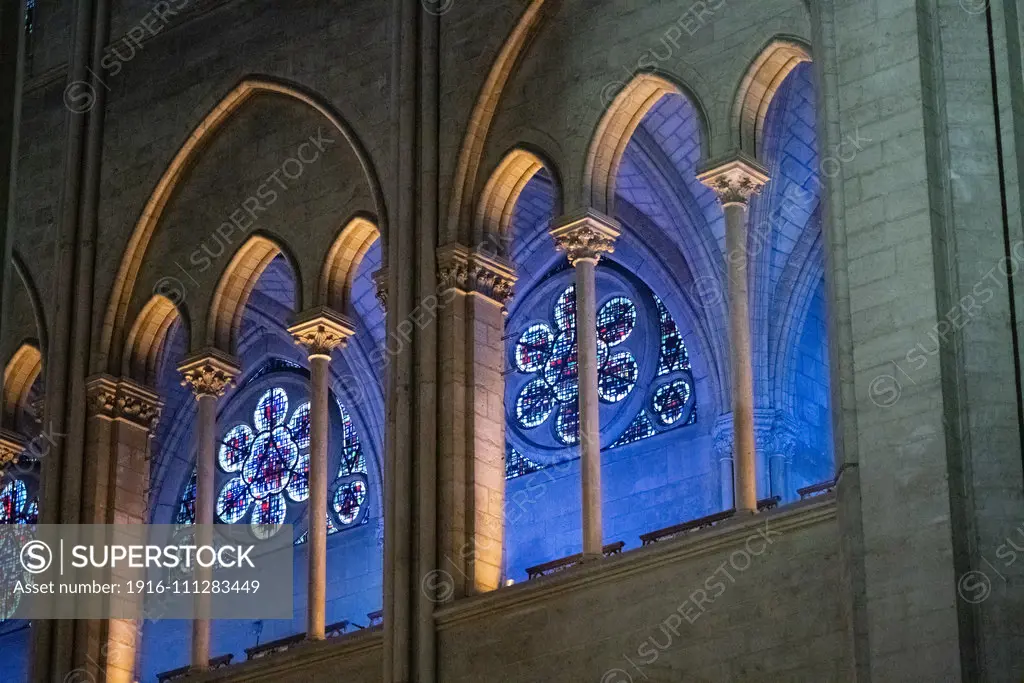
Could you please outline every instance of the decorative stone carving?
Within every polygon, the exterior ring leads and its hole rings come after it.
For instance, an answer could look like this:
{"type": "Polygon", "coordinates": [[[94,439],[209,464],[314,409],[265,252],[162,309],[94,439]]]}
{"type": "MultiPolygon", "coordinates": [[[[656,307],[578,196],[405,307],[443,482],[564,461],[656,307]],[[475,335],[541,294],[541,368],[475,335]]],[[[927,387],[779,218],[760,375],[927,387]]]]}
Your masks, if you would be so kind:
{"type": "Polygon", "coordinates": [[[299,320],[288,329],[298,344],[306,347],[309,356],[329,356],[335,348],[342,347],[347,343],[347,339],[355,333],[354,324],[350,320],[327,307],[318,307],[300,316],[299,320]]]}
{"type": "Polygon", "coordinates": [[[240,371],[239,365],[229,356],[215,349],[207,349],[186,360],[178,369],[183,377],[182,386],[189,386],[197,398],[204,395],[208,395],[216,397],[222,396],[228,387],[233,384],[240,371]]]}
{"type": "Polygon", "coordinates": [[[516,279],[512,268],[505,260],[484,253],[479,250],[471,251],[460,244],[450,244],[438,249],[438,291],[443,292],[454,288],[465,292],[478,294],[491,299],[502,306],[506,305],[511,298],[516,279]]]}
{"type": "Polygon", "coordinates": [[[733,431],[731,414],[727,414],[720,417],[714,425],[712,434],[713,438],[713,446],[715,453],[719,460],[726,459],[731,460],[733,457],[733,431]]]}
{"type": "Polygon", "coordinates": [[[0,477],[4,474],[8,466],[17,461],[18,457],[25,451],[27,445],[24,439],[18,434],[3,428],[0,432],[0,477]]]}
{"type": "Polygon", "coordinates": [[[759,193],[761,189],[769,180],[766,170],[754,160],[741,154],[729,160],[709,165],[706,170],[697,175],[698,180],[716,192],[722,205],[735,204],[747,204],[751,196],[759,193]]]}
{"type": "Polygon", "coordinates": [[[88,415],[93,416],[99,415],[112,419],[120,419],[140,426],[150,431],[154,431],[161,414],[163,403],[155,392],[130,380],[119,380],[108,375],[101,375],[88,379],[86,385],[88,415]]]}
{"type": "Polygon", "coordinates": [[[615,241],[622,232],[615,220],[588,210],[580,215],[565,217],[549,230],[558,250],[565,252],[570,263],[575,266],[578,261],[586,259],[596,261],[604,254],[613,253],[615,241]]]}

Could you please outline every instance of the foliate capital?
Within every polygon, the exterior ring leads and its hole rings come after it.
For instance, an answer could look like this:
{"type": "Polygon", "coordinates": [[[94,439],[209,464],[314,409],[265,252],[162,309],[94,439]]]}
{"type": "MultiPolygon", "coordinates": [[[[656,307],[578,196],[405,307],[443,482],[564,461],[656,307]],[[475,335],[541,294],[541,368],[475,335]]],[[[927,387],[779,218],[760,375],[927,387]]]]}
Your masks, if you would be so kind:
{"type": "Polygon", "coordinates": [[[206,349],[192,356],[181,364],[178,369],[183,377],[182,386],[189,386],[197,398],[205,395],[217,397],[222,396],[228,387],[232,385],[240,372],[240,366],[233,358],[216,349],[206,349]]]}
{"type": "Polygon", "coordinates": [[[727,160],[711,164],[697,175],[698,180],[715,192],[723,206],[730,204],[747,204],[751,196],[759,193],[761,189],[769,180],[767,172],[758,162],[741,154],[727,160]]]}
{"type": "Polygon", "coordinates": [[[112,420],[123,420],[153,432],[157,426],[164,404],[156,392],[131,380],[115,378],[109,375],[103,374],[86,379],[87,412],[89,416],[100,416],[112,420]]]}
{"type": "Polygon", "coordinates": [[[0,429],[0,476],[4,473],[9,465],[16,461],[20,455],[24,452],[27,446],[25,439],[20,435],[15,432],[5,429],[0,429]]]}
{"type": "Polygon", "coordinates": [[[438,268],[439,292],[455,289],[484,296],[503,306],[511,299],[516,279],[512,267],[504,260],[484,253],[480,250],[471,250],[460,244],[454,243],[439,248],[437,254],[438,268]]]}
{"type": "Polygon", "coordinates": [[[353,336],[355,332],[354,325],[349,319],[327,307],[318,307],[300,316],[298,321],[287,329],[295,339],[297,344],[304,346],[308,352],[309,356],[329,356],[335,348],[344,347],[349,337],[353,336]]]}
{"type": "Polygon", "coordinates": [[[593,211],[588,210],[580,214],[565,216],[553,222],[549,232],[554,240],[557,250],[565,252],[570,263],[575,266],[578,261],[585,260],[597,261],[602,255],[614,252],[614,243],[621,233],[621,229],[615,220],[593,211]]]}

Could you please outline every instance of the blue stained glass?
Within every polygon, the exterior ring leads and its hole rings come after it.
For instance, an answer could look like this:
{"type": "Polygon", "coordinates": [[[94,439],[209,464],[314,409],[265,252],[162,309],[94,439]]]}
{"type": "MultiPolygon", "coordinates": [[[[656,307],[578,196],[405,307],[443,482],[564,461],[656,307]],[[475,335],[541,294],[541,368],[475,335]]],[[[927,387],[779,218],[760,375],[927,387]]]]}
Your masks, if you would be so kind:
{"type": "Polygon", "coordinates": [[[310,403],[306,402],[297,407],[289,421],[288,428],[294,441],[299,449],[308,449],[310,444],[310,403]]]}
{"type": "Polygon", "coordinates": [[[265,539],[270,537],[277,532],[279,525],[284,523],[287,509],[284,497],[280,494],[274,494],[263,500],[258,501],[254,508],[251,523],[254,535],[258,538],[265,539]]]}
{"type": "Polygon", "coordinates": [[[340,477],[367,473],[365,458],[362,451],[361,442],[351,417],[345,407],[339,403],[339,409],[342,417],[343,427],[343,445],[341,462],[338,475],[340,477]]]}
{"type": "Polygon", "coordinates": [[[613,448],[645,439],[654,435],[656,430],[645,410],[641,410],[627,428],[611,446],[613,448]]]}
{"type": "Polygon", "coordinates": [[[514,448],[508,447],[506,454],[506,479],[511,479],[531,473],[544,468],[539,465],[522,454],[514,448]]]}
{"type": "Polygon", "coordinates": [[[660,422],[665,425],[671,425],[679,421],[684,415],[686,404],[690,397],[691,389],[688,382],[680,378],[658,388],[655,392],[652,403],[655,412],[660,422]]]}
{"type": "MultiPolygon", "coordinates": [[[[235,523],[239,521],[245,516],[251,502],[249,491],[241,478],[235,477],[228,482],[221,490],[218,496],[216,504],[217,517],[225,523],[235,523]]],[[[193,506],[192,521],[195,519],[193,506]]]]}
{"type": "Polygon", "coordinates": [[[655,297],[656,304],[659,312],[660,344],[659,365],[657,375],[661,376],[674,371],[689,370],[690,366],[687,349],[676,324],[665,305],[660,298],[655,297]]]}
{"type": "Polygon", "coordinates": [[[366,497],[366,488],[364,482],[356,480],[342,485],[336,492],[334,502],[334,509],[340,521],[346,525],[352,524],[358,517],[366,497]]]}
{"type": "Polygon", "coordinates": [[[535,379],[524,386],[516,400],[516,415],[521,425],[527,428],[539,426],[548,418],[554,406],[554,395],[552,390],[543,379],[535,379]]]}
{"type": "Polygon", "coordinates": [[[610,403],[621,401],[631,392],[637,381],[639,369],[636,360],[628,350],[617,352],[606,360],[598,375],[598,389],[601,399],[610,403]]]}
{"type": "Polygon", "coordinates": [[[242,469],[242,478],[249,487],[250,494],[257,499],[262,499],[273,493],[278,493],[284,489],[290,481],[293,467],[297,463],[298,450],[287,430],[279,426],[271,432],[265,432],[256,437],[251,452],[242,469]]]}
{"type": "Polygon", "coordinates": [[[261,397],[254,414],[254,424],[258,432],[266,431],[284,423],[288,410],[288,398],[286,392],[280,388],[273,388],[261,397]]]}
{"type": "Polygon", "coordinates": [[[309,478],[310,456],[308,450],[299,454],[296,466],[294,468],[291,479],[286,487],[286,491],[289,498],[296,502],[302,502],[308,499],[309,495],[309,478]]]}
{"type": "Polygon", "coordinates": [[[195,506],[197,486],[197,473],[194,468],[182,495],[175,521],[176,524],[195,524],[195,506]]]}
{"type": "Polygon", "coordinates": [[[222,442],[219,452],[219,466],[226,472],[236,472],[242,468],[243,462],[251,447],[254,435],[247,425],[242,424],[236,426],[229,431],[222,442]]]}
{"type": "Polygon", "coordinates": [[[553,316],[557,327],[561,332],[571,331],[575,332],[576,324],[576,306],[575,285],[570,285],[559,297],[554,307],[553,316]]]}
{"type": "Polygon", "coordinates": [[[637,310],[632,301],[622,296],[617,296],[605,303],[598,312],[596,321],[598,338],[609,346],[614,346],[626,340],[632,332],[635,326],[637,318],[637,310]]]}
{"type": "Polygon", "coordinates": [[[521,372],[535,372],[542,369],[551,353],[554,337],[549,327],[544,324],[533,324],[520,337],[515,348],[515,361],[518,368],[521,372]]]}
{"type": "Polygon", "coordinates": [[[574,401],[578,392],[578,372],[577,349],[574,331],[564,331],[556,338],[552,351],[551,357],[544,369],[544,379],[553,390],[557,399],[562,402],[574,401]]]}
{"type": "Polygon", "coordinates": [[[567,445],[571,445],[576,444],[579,440],[579,413],[577,403],[568,403],[562,405],[558,411],[556,419],[556,433],[560,441],[567,445]]]}
{"type": "Polygon", "coordinates": [[[25,524],[24,513],[28,500],[27,488],[22,480],[14,479],[6,484],[0,493],[0,524],[25,524]]]}

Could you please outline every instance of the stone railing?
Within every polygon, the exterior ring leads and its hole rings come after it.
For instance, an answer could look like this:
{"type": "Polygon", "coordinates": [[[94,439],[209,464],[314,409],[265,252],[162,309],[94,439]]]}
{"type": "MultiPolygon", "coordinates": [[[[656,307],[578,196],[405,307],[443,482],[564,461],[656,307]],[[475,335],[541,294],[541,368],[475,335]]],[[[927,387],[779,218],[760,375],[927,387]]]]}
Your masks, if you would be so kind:
{"type": "MultiPolygon", "coordinates": [[[[719,523],[734,517],[736,513],[735,509],[731,509],[644,534],[640,536],[642,545],[647,545],[690,533],[702,529],[713,527],[719,523]]],[[[764,511],[776,508],[781,499],[778,495],[757,501],[757,511],[764,511]]]]}
{"type": "MultiPolygon", "coordinates": [[[[306,640],[306,633],[299,633],[245,649],[246,659],[249,661],[263,658],[273,654],[283,652],[306,640]]],[[[348,628],[353,626],[347,619],[325,626],[325,638],[333,638],[346,633],[348,628]]],[[[363,627],[355,626],[354,628],[358,629],[363,627]]]]}
{"type": "Polygon", "coordinates": [[[834,491],[839,479],[837,478],[806,487],[798,489],[797,492],[801,500],[820,495],[825,495],[834,491]]]}
{"type": "MultiPolygon", "coordinates": [[[[175,680],[182,679],[191,673],[191,667],[187,665],[176,669],[161,673],[157,675],[158,683],[168,683],[175,680]]],[[[233,659],[233,654],[225,654],[209,660],[209,670],[220,669],[229,666],[233,659]]]]}
{"type": "MultiPolygon", "coordinates": [[[[578,553],[570,556],[554,560],[535,566],[526,569],[528,580],[553,574],[567,569],[582,563],[583,559],[582,553],[578,553]]],[[[609,557],[613,555],[620,554],[625,544],[623,541],[620,541],[603,546],[602,551],[604,557],[609,557]]]]}

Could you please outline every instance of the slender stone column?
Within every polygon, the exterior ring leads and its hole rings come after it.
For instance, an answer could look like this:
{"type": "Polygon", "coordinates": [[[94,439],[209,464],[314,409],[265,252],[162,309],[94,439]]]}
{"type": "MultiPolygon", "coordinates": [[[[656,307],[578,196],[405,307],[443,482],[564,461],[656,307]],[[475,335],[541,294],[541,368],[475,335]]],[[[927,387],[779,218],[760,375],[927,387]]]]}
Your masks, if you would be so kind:
{"type": "Polygon", "coordinates": [[[354,333],[353,324],[341,315],[324,306],[301,315],[298,321],[288,329],[298,343],[307,349],[311,373],[309,499],[308,506],[309,531],[308,536],[307,629],[306,638],[312,640],[325,639],[327,505],[329,477],[328,465],[329,409],[328,399],[329,367],[332,351],[345,343],[354,333]]]}
{"type": "Polygon", "coordinates": [[[601,467],[596,320],[596,290],[595,267],[601,255],[614,251],[614,243],[621,231],[611,218],[589,211],[579,215],[566,217],[554,222],[550,231],[558,249],[566,252],[568,259],[575,269],[576,281],[576,322],[581,461],[583,532],[583,559],[601,558],[603,545],[601,493],[601,467]]]}
{"type": "MultiPolygon", "coordinates": [[[[214,522],[216,445],[217,437],[217,400],[238,375],[240,368],[232,358],[215,349],[208,349],[186,360],[179,368],[183,378],[182,386],[190,386],[198,402],[196,514],[196,545],[212,544],[212,526],[214,522]]],[[[208,594],[196,593],[196,618],[193,622],[191,657],[191,669],[196,670],[208,669],[210,657],[210,600],[208,594]]],[[[210,571],[197,566],[195,570],[195,581],[209,580],[210,571]]]]}
{"type": "Polygon", "coordinates": [[[726,226],[726,253],[728,284],[731,378],[731,397],[734,428],[735,509],[739,512],[756,513],[756,486],[753,379],[750,333],[747,254],[748,204],[751,195],[757,193],[768,180],[766,172],[753,160],[739,156],[726,162],[717,164],[698,175],[698,179],[716,192],[724,210],[726,226]]]}
{"type": "Polygon", "coordinates": [[[719,418],[714,427],[713,436],[715,453],[719,461],[720,475],[720,495],[721,507],[723,511],[733,509],[734,505],[734,479],[732,418],[729,413],[719,418]]]}

